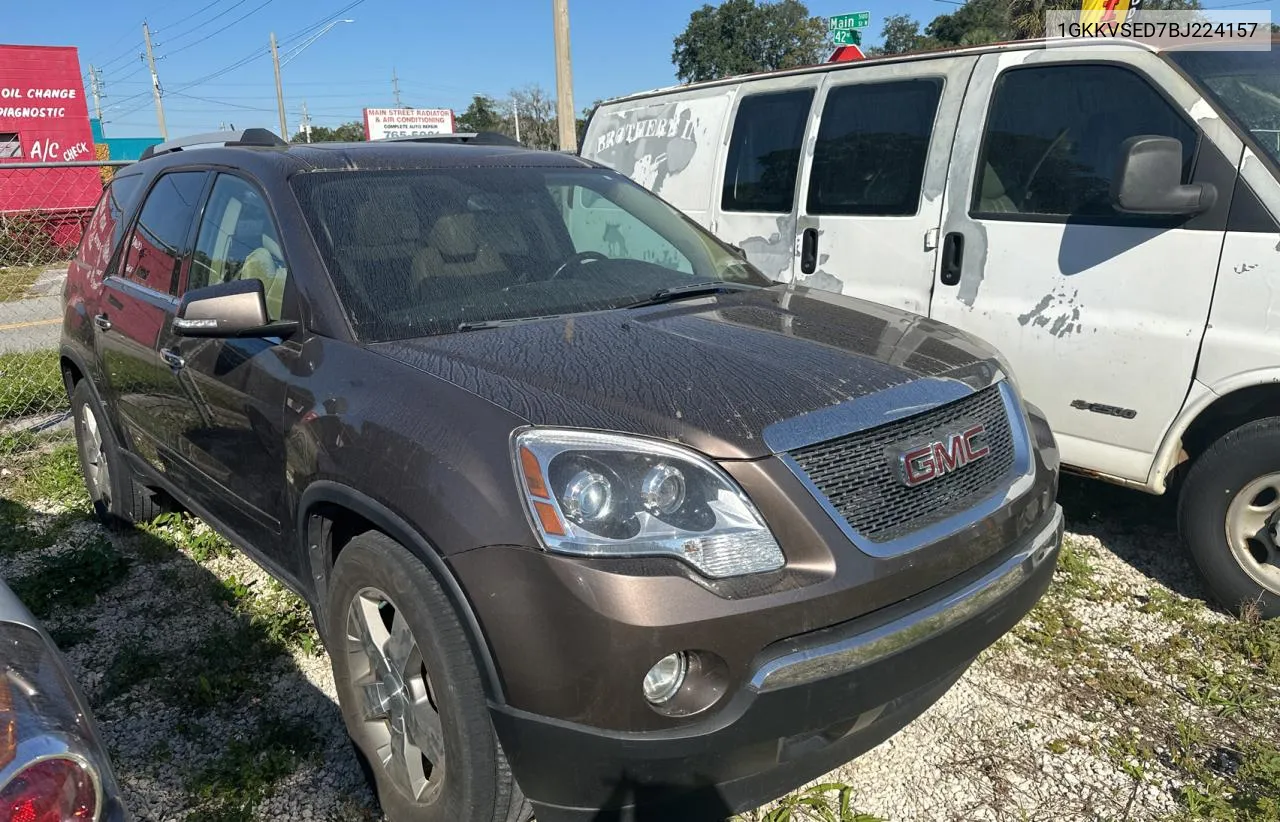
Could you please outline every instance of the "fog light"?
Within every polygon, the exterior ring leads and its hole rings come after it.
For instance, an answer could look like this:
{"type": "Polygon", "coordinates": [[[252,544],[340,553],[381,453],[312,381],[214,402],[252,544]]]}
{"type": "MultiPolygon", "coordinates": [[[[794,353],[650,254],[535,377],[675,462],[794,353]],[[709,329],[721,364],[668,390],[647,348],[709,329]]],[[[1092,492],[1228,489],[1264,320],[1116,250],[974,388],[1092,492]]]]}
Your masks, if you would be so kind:
{"type": "Polygon", "coordinates": [[[667,702],[680,690],[688,671],[688,654],[682,651],[667,656],[658,661],[646,674],[643,683],[644,695],[651,704],[660,705],[667,702]]]}

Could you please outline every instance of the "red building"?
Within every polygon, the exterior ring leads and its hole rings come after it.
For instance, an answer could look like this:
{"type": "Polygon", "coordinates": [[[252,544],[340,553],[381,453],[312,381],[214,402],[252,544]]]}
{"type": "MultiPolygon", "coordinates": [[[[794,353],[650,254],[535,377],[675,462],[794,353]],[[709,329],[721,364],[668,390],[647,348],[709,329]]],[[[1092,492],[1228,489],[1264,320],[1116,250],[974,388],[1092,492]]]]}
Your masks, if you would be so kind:
{"type": "Polygon", "coordinates": [[[57,162],[94,160],[95,152],[76,47],[0,45],[0,212],[29,211],[80,214],[95,203],[102,189],[102,179],[97,168],[51,169],[5,169],[4,165],[19,162],[57,162]]]}

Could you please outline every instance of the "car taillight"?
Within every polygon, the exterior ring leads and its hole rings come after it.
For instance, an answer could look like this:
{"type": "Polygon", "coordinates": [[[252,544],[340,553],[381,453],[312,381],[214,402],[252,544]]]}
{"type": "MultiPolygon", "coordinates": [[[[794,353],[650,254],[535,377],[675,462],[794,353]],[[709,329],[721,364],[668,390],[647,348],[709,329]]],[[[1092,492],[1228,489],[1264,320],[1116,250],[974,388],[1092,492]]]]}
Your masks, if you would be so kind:
{"type": "Polygon", "coordinates": [[[78,822],[95,819],[98,811],[97,787],[94,775],[77,761],[65,758],[54,758],[37,762],[15,775],[0,795],[0,817],[15,822],[78,822]]]}

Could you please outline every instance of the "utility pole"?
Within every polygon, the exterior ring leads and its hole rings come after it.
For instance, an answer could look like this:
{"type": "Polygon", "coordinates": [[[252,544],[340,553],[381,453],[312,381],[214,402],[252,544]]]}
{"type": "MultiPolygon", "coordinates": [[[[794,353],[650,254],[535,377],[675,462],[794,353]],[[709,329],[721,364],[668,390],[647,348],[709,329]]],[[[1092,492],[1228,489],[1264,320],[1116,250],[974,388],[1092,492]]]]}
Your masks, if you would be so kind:
{"type": "Polygon", "coordinates": [[[275,80],[281,136],[285,141],[289,140],[282,88],[281,72],[276,39],[273,31],[270,36],[270,45],[274,66],[275,80]]]}
{"type": "Polygon", "coordinates": [[[101,93],[101,87],[100,72],[91,64],[89,68],[90,80],[91,89],[94,103],[95,115],[99,122],[99,127],[102,128],[102,113],[100,97],[101,93]]]}
{"type": "Polygon", "coordinates": [[[573,91],[570,48],[568,0],[552,0],[554,21],[556,69],[557,105],[560,150],[577,152],[576,120],[573,102],[573,91]]]}
{"type": "Polygon", "coordinates": [[[520,124],[518,102],[513,96],[512,103],[514,116],[515,134],[515,138],[518,144],[520,141],[520,124]]]}
{"type": "Polygon", "coordinates": [[[302,121],[301,128],[307,143],[311,143],[311,123],[305,99],[301,106],[301,113],[302,121]]]}
{"type": "Polygon", "coordinates": [[[392,79],[394,99],[396,108],[403,108],[398,83],[398,79],[394,66],[392,79]]]}
{"type": "Polygon", "coordinates": [[[156,69],[149,27],[144,21],[143,28],[144,40],[146,48],[146,56],[148,61],[159,128],[162,139],[167,140],[168,136],[163,107],[160,84],[156,69]]]}

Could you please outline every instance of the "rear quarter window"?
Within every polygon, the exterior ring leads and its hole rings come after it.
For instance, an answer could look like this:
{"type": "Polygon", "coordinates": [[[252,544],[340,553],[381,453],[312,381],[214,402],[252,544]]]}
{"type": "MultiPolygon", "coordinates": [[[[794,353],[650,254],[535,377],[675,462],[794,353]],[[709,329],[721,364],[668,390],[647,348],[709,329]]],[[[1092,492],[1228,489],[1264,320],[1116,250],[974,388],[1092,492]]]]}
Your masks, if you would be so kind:
{"type": "Polygon", "coordinates": [[[142,175],[115,176],[104,191],[87,225],[76,256],[80,262],[100,273],[105,270],[115,250],[123,236],[128,217],[141,185],[142,175]]]}

